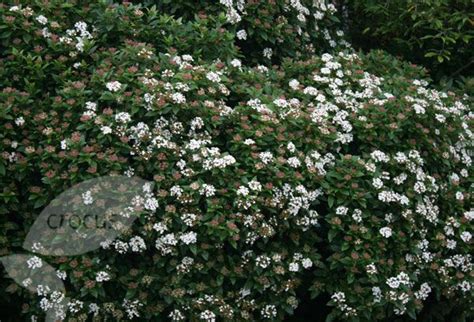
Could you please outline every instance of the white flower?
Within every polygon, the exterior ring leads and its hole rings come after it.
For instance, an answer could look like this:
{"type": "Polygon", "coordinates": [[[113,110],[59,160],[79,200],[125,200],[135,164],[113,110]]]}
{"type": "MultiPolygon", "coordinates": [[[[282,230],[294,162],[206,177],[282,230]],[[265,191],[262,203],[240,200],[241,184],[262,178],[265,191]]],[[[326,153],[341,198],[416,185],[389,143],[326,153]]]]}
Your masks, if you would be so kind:
{"type": "Polygon", "coordinates": [[[446,243],[446,247],[449,249],[455,249],[457,245],[457,242],[451,239],[447,239],[446,243]]]}
{"type": "Polygon", "coordinates": [[[379,232],[383,237],[388,238],[392,236],[392,229],[389,227],[384,227],[380,229],[379,232]]]}
{"type": "Polygon", "coordinates": [[[162,234],[168,229],[165,223],[163,222],[158,222],[160,223],[156,223],[153,225],[153,229],[159,233],[160,235],[162,234]]]}
{"type": "Polygon", "coordinates": [[[390,159],[386,154],[381,151],[375,150],[377,151],[375,151],[371,153],[371,157],[374,161],[379,162],[383,162],[385,163],[389,161],[390,159]]]}
{"type": "Polygon", "coordinates": [[[288,102],[284,99],[275,99],[273,102],[276,106],[284,108],[288,106],[288,102]]]}
{"type": "Polygon", "coordinates": [[[83,52],[84,48],[84,43],[82,39],[80,39],[75,46],[76,48],[79,52],[83,52]]]}
{"type": "Polygon", "coordinates": [[[262,255],[261,255],[256,258],[256,265],[260,266],[262,268],[266,268],[270,265],[271,261],[271,260],[268,256],[262,255]]]}
{"type": "Polygon", "coordinates": [[[215,195],[216,190],[214,186],[213,185],[203,184],[200,190],[200,194],[203,195],[205,195],[207,197],[211,197],[215,195]]]}
{"type": "Polygon", "coordinates": [[[313,263],[311,259],[307,258],[306,258],[302,260],[302,266],[306,269],[307,269],[313,266],[313,263]]]}
{"type": "Polygon", "coordinates": [[[416,114],[425,114],[425,110],[422,106],[418,104],[414,104],[413,107],[415,111],[416,114]]]}
{"type": "Polygon", "coordinates": [[[132,251],[135,252],[140,252],[146,249],[146,245],[145,242],[142,237],[138,236],[134,236],[136,237],[131,238],[130,242],[129,240],[129,245],[132,251]]]}
{"type": "Polygon", "coordinates": [[[99,271],[96,275],[95,281],[100,282],[109,281],[110,280],[110,276],[107,272],[103,271],[99,271]]]}
{"type": "Polygon", "coordinates": [[[42,25],[46,25],[48,21],[48,19],[44,16],[42,15],[40,15],[34,19],[37,21],[42,25]]]}
{"type": "Polygon", "coordinates": [[[27,264],[28,268],[32,269],[41,268],[43,265],[41,258],[37,257],[38,256],[33,256],[27,260],[27,264]]]}
{"type": "Polygon", "coordinates": [[[28,288],[32,283],[32,279],[30,278],[26,278],[26,279],[22,281],[22,285],[26,288],[28,288]]]}
{"type": "Polygon", "coordinates": [[[183,234],[179,237],[182,242],[187,245],[191,244],[195,244],[197,240],[197,234],[194,232],[189,232],[183,234]]]}
{"type": "Polygon", "coordinates": [[[25,122],[24,118],[21,116],[16,119],[15,120],[15,124],[18,126],[22,126],[25,122]]]}
{"type": "Polygon", "coordinates": [[[118,253],[123,254],[127,252],[129,248],[129,246],[126,242],[120,241],[115,241],[114,246],[118,253]]]}
{"type": "Polygon", "coordinates": [[[271,58],[273,54],[273,50],[270,48],[265,48],[263,51],[263,56],[268,59],[272,59],[271,58]]]}
{"type": "Polygon", "coordinates": [[[354,221],[358,222],[358,223],[362,221],[362,211],[359,209],[355,209],[353,213],[352,217],[354,220],[354,221]]]}
{"type": "Polygon", "coordinates": [[[372,288],[372,293],[374,297],[374,303],[377,303],[381,301],[382,297],[382,293],[380,288],[376,286],[375,286],[373,287],[372,288]]]}
{"type": "Polygon", "coordinates": [[[331,296],[331,300],[335,302],[336,303],[344,303],[346,299],[345,298],[345,293],[343,292],[336,292],[331,296]]]}
{"type": "Polygon", "coordinates": [[[317,96],[319,92],[318,91],[315,87],[309,86],[307,87],[303,90],[303,93],[309,95],[313,96],[317,96]]]}
{"type": "Polygon", "coordinates": [[[300,271],[299,270],[299,264],[294,262],[293,262],[289,264],[289,271],[294,272],[300,271]]]}
{"type": "Polygon", "coordinates": [[[440,122],[441,123],[445,123],[446,119],[446,117],[445,116],[440,114],[436,114],[435,116],[436,120],[440,122]]]}
{"type": "Polygon", "coordinates": [[[221,79],[218,73],[214,72],[211,71],[206,74],[206,78],[212,82],[218,83],[222,80],[221,79]]]}
{"type": "Polygon", "coordinates": [[[287,160],[288,164],[289,165],[294,168],[296,168],[300,166],[301,165],[301,161],[297,158],[296,157],[292,157],[287,160]]]}
{"type": "Polygon", "coordinates": [[[171,99],[172,97],[173,102],[177,104],[182,104],[186,103],[186,99],[184,95],[180,93],[173,93],[171,99]]]}
{"type": "Polygon", "coordinates": [[[366,270],[368,274],[373,275],[371,274],[375,274],[377,273],[377,269],[374,263],[373,263],[366,265],[366,270]]]}
{"type": "Polygon", "coordinates": [[[149,195],[145,200],[144,203],[144,208],[153,212],[157,209],[159,204],[157,199],[155,198],[150,194],[149,195]]]}
{"type": "Polygon", "coordinates": [[[249,194],[249,190],[248,188],[244,186],[240,186],[237,191],[237,195],[246,196],[249,194]]]}
{"type": "Polygon", "coordinates": [[[277,315],[277,310],[275,306],[276,305],[266,305],[260,312],[263,318],[270,319],[272,319],[276,317],[277,315]]]}
{"type": "Polygon", "coordinates": [[[182,60],[186,61],[187,62],[193,62],[194,60],[192,56],[188,54],[183,55],[181,56],[182,60]]]}
{"type": "Polygon", "coordinates": [[[64,271],[57,270],[56,273],[56,275],[59,279],[64,280],[66,279],[67,275],[68,274],[64,271]]]}
{"type": "Polygon", "coordinates": [[[239,30],[236,34],[237,38],[240,40],[246,40],[247,38],[247,32],[244,30],[239,30]]]}
{"type": "Polygon", "coordinates": [[[190,227],[194,225],[197,218],[197,216],[195,214],[191,213],[185,213],[181,215],[181,219],[186,225],[190,227]]]}
{"type": "Polygon", "coordinates": [[[79,300],[74,299],[67,303],[67,306],[70,312],[72,313],[76,313],[80,311],[83,307],[83,302],[79,300]]]}
{"type": "Polygon", "coordinates": [[[259,155],[259,157],[264,164],[268,164],[269,163],[273,160],[273,156],[271,152],[261,152],[259,155]]]}
{"type": "Polygon", "coordinates": [[[326,101],[326,97],[322,94],[320,93],[316,96],[315,100],[316,98],[317,101],[322,103],[326,101]]]}
{"type": "Polygon", "coordinates": [[[175,196],[180,197],[182,194],[184,190],[179,186],[175,185],[170,188],[170,194],[171,196],[175,196]]]}
{"type": "Polygon", "coordinates": [[[92,196],[92,194],[90,190],[87,191],[83,193],[82,194],[83,203],[86,205],[88,205],[92,204],[94,200],[92,196]]]}
{"type": "Polygon", "coordinates": [[[470,232],[466,231],[464,231],[460,236],[463,241],[467,243],[471,240],[472,236],[470,232]]]}
{"type": "Polygon", "coordinates": [[[423,300],[427,300],[426,299],[431,291],[431,288],[428,283],[424,283],[420,286],[420,290],[414,293],[415,297],[415,298],[423,300]]]}
{"type": "Polygon", "coordinates": [[[416,183],[415,181],[414,187],[414,191],[419,194],[421,194],[425,192],[426,190],[426,188],[423,182],[419,181],[417,181],[416,183]]]}
{"type": "Polygon", "coordinates": [[[402,173],[398,176],[393,178],[393,181],[396,183],[394,184],[400,185],[408,178],[407,174],[403,173],[402,173]]]}
{"type": "Polygon", "coordinates": [[[464,216],[467,220],[472,221],[470,220],[474,219],[474,210],[470,210],[470,211],[464,213],[464,216]]]}
{"type": "Polygon", "coordinates": [[[410,280],[408,274],[407,274],[404,272],[400,272],[397,277],[398,281],[399,279],[400,284],[408,285],[410,284],[410,280]]]}
{"type": "Polygon", "coordinates": [[[175,237],[174,233],[172,233],[165,235],[162,239],[163,243],[169,245],[176,245],[177,243],[177,241],[175,237]]]}
{"type": "Polygon", "coordinates": [[[327,53],[323,53],[321,57],[321,60],[325,62],[328,62],[332,60],[333,58],[333,56],[331,54],[327,53]]]}
{"type": "Polygon", "coordinates": [[[112,133],[112,128],[108,126],[102,126],[101,128],[101,132],[105,135],[112,133]]]}
{"type": "Polygon", "coordinates": [[[240,60],[236,59],[234,59],[230,62],[231,66],[232,66],[236,68],[242,67],[240,66],[242,65],[240,60]]]}
{"type": "Polygon", "coordinates": [[[246,145],[250,145],[255,144],[255,141],[251,139],[246,139],[243,143],[246,145]]]}
{"type": "Polygon", "coordinates": [[[399,287],[400,286],[400,282],[398,278],[396,277],[389,277],[391,278],[387,279],[386,284],[390,286],[390,287],[395,289],[399,287]]]}
{"type": "Polygon", "coordinates": [[[325,67],[323,68],[321,68],[321,73],[327,75],[331,73],[331,70],[329,68],[325,67]]]}
{"type": "Polygon", "coordinates": [[[202,312],[201,312],[199,316],[200,318],[206,322],[215,322],[215,320],[216,316],[212,311],[206,310],[202,312]]]}
{"type": "Polygon", "coordinates": [[[92,111],[96,111],[97,109],[97,103],[89,101],[85,103],[85,105],[86,109],[92,111]]]}
{"type": "Polygon", "coordinates": [[[300,84],[298,80],[294,79],[292,79],[289,83],[290,88],[294,89],[292,90],[297,90],[300,84]]]}
{"type": "Polygon", "coordinates": [[[267,69],[269,68],[263,65],[259,65],[255,68],[259,71],[257,72],[263,73],[267,73],[269,69],[267,69]]]}
{"type": "Polygon", "coordinates": [[[116,92],[120,90],[122,88],[122,84],[120,82],[116,81],[111,81],[106,84],[107,89],[112,92],[116,92]]]}
{"type": "Polygon", "coordinates": [[[257,181],[253,180],[248,183],[249,188],[254,191],[261,191],[262,187],[261,183],[257,181]]]}
{"type": "Polygon", "coordinates": [[[374,178],[372,181],[372,185],[377,189],[381,189],[384,185],[383,181],[379,178],[374,178]]]}
{"type": "Polygon", "coordinates": [[[176,309],[172,311],[168,316],[173,321],[181,321],[185,320],[185,316],[178,310],[176,309]]]}
{"type": "Polygon", "coordinates": [[[287,148],[289,152],[294,153],[296,150],[296,145],[295,147],[294,143],[290,142],[287,144],[287,148]]]}
{"type": "Polygon", "coordinates": [[[115,120],[120,123],[127,123],[131,121],[131,117],[129,113],[125,112],[120,112],[115,116],[115,120]]]}
{"type": "Polygon", "coordinates": [[[341,206],[336,209],[336,214],[339,215],[346,215],[348,211],[348,208],[343,206],[341,206]]]}
{"type": "Polygon", "coordinates": [[[459,284],[458,285],[461,291],[465,292],[469,292],[471,289],[471,285],[468,281],[464,281],[459,284]]]}
{"type": "Polygon", "coordinates": [[[128,317],[130,320],[134,318],[135,317],[140,317],[138,310],[139,306],[140,307],[144,305],[138,301],[140,300],[136,300],[132,301],[127,299],[124,299],[122,305],[125,310],[127,313],[128,317]]]}
{"type": "Polygon", "coordinates": [[[90,303],[89,306],[89,313],[93,313],[95,315],[99,312],[100,308],[99,307],[96,303],[90,303]]]}

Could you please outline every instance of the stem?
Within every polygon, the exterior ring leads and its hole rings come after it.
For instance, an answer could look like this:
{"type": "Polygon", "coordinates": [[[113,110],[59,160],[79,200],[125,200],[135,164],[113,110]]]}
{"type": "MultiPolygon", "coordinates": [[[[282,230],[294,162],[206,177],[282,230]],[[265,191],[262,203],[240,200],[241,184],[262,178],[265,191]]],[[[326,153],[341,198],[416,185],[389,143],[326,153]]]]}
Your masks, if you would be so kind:
{"type": "Polygon", "coordinates": [[[451,78],[456,75],[458,74],[465,69],[474,63],[474,59],[472,59],[472,60],[463,66],[461,67],[452,74],[450,75],[450,79],[451,78]]]}

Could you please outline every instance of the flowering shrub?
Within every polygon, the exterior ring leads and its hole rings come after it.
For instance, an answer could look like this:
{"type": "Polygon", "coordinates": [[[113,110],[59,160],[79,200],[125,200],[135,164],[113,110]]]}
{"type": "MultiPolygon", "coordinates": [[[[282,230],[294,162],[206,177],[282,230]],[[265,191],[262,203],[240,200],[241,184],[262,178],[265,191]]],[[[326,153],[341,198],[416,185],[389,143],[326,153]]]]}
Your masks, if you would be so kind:
{"type": "Polygon", "coordinates": [[[279,63],[283,57],[308,57],[315,53],[322,53],[329,49],[350,47],[343,37],[343,31],[338,28],[338,19],[336,13],[336,8],[332,1],[322,0],[315,1],[311,0],[286,0],[246,1],[242,0],[198,1],[187,1],[146,1],[144,2],[156,5],[159,10],[186,19],[193,19],[196,15],[202,19],[206,19],[213,15],[224,15],[228,23],[225,27],[235,35],[237,45],[241,48],[244,55],[244,62],[279,63]]]}
{"type": "MultiPolygon", "coordinates": [[[[398,315],[416,316],[429,296],[436,295],[454,299],[467,306],[472,305],[472,228],[471,187],[473,180],[471,156],[473,113],[465,98],[429,89],[422,69],[397,62],[375,68],[371,57],[342,52],[303,59],[283,59],[280,67],[247,66],[236,58],[232,32],[222,28],[223,20],[216,16],[183,22],[134,5],[87,5],[80,7],[53,1],[39,6],[1,6],[1,40],[7,51],[1,56],[0,69],[3,81],[0,96],[2,122],[0,172],[3,189],[1,196],[2,254],[16,253],[40,210],[65,189],[85,180],[111,174],[137,176],[154,182],[154,190],[144,193],[148,211],[139,214],[133,226],[119,238],[102,243],[100,250],[82,255],[53,257],[31,255],[28,265],[35,270],[49,261],[65,284],[69,303],[62,306],[59,296],[42,288],[33,296],[5,277],[1,283],[23,300],[22,313],[36,317],[53,308],[57,318],[137,320],[282,320],[299,306],[298,289],[312,290],[313,295],[329,294],[333,310],[328,319],[361,321],[385,319],[398,315]]],[[[82,195],[84,203],[94,204],[93,193],[82,195]]]]}

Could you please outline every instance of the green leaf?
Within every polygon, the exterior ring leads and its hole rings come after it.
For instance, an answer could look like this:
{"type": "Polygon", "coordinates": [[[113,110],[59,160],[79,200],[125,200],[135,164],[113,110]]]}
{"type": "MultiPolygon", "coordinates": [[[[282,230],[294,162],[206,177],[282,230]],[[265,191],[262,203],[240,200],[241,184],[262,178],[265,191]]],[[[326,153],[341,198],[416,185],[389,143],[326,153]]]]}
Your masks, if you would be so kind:
{"type": "Polygon", "coordinates": [[[329,196],[328,199],[328,204],[330,208],[332,208],[334,204],[334,200],[335,201],[333,196],[329,196]]]}
{"type": "Polygon", "coordinates": [[[337,233],[338,232],[334,230],[330,230],[328,233],[328,238],[329,242],[333,242],[332,241],[336,235],[337,233]]]}

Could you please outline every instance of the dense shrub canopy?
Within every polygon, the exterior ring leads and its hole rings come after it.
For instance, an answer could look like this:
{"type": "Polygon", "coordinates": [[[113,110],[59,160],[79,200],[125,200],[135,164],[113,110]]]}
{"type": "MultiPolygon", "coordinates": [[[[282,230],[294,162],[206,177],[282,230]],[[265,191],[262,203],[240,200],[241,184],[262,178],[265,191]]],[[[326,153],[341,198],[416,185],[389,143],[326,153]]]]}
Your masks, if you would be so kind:
{"type": "Polygon", "coordinates": [[[347,22],[351,36],[355,45],[364,48],[382,48],[409,61],[426,65],[431,71],[434,78],[439,79],[445,76],[452,77],[461,75],[472,76],[472,69],[474,53],[474,48],[472,44],[474,36],[473,22],[474,18],[473,4],[471,0],[398,0],[388,1],[366,0],[357,0],[355,1],[343,1],[347,11],[347,22]]]}
{"type": "MultiPolygon", "coordinates": [[[[67,307],[61,307],[51,294],[31,294],[5,277],[1,282],[26,303],[22,313],[39,317],[51,306],[58,317],[107,319],[170,320],[282,320],[299,306],[298,290],[329,295],[333,319],[369,321],[402,316],[415,317],[429,296],[443,296],[468,307],[472,304],[472,161],[468,152],[473,139],[473,111],[466,98],[430,89],[423,69],[385,57],[387,64],[375,54],[361,55],[343,51],[313,56],[290,54],[296,47],[289,38],[273,48],[283,53],[280,66],[248,66],[241,61],[262,61],[257,51],[243,58],[234,45],[236,25],[215,14],[180,20],[157,12],[166,8],[181,14],[185,9],[163,2],[155,8],[129,4],[113,5],[103,2],[82,6],[52,1],[36,6],[1,6],[0,36],[5,50],[1,55],[1,143],[0,176],[3,187],[1,196],[2,254],[18,253],[26,234],[42,208],[63,190],[89,178],[117,174],[140,177],[155,182],[152,195],[143,196],[159,204],[140,216],[129,231],[94,252],[72,257],[42,257],[42,262],[52,264],[66,283],[67,307]]],[[[250,2],[247,13],[236,7],[249,31],[259,3],[250,2]]],[[[285,8],[277,1],[264,7],[279,16],[285,8]]],[[[256,31],[251,41],[265,47],[263,31],[256,31]]],[[[200,2],[199,11],[211,5],[200,2]]]]}
{"type": "Polygon", "coordinates": [[[322,53],[329,49],[350,47],[344,39],[342,30],[338,28],[338,19],[335,6],[331,1],[323,0],[292,0],[246,1],[242,0],[198,1],[145,1],[145,4],[155,5],[161,11],[181,17],[186,20],[196,17],[206,17],[210,15],[224,15],[229,24],[225,27],[236,35],[236,43],[242,50],[244,62],[254,63],[258,62],[267,64],[271,62],[280,64],[282,57],[291,57],[306,58],[315,53],[322,53]]]}

